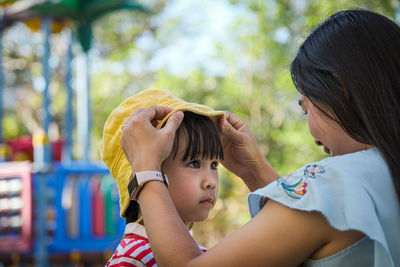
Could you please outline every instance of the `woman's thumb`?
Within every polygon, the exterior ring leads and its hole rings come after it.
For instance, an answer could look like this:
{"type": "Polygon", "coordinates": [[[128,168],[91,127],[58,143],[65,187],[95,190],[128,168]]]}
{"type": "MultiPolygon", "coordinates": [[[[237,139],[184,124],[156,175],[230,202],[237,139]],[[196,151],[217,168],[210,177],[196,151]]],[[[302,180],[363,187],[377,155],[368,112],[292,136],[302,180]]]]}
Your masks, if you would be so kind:
{"type": "Polygon", "coordinates": [[[175,133],[178,128],[180,125],[184,117],[184,113],[182,111],[178,111],[172,115],[171,116],[167,121],[164,127],[162,128],[175,133]]]}
{"type": "MultiPolygon", "coordinates": [[[[236,131],[237,131],[228,121],[226,117],[227,116],[223,116],[220,120],[219,126],[221,134],[227,137],[232,137],[236,135],[236,131]]],[[[226,115],[228,115],[227,113],[226,115]]]]}

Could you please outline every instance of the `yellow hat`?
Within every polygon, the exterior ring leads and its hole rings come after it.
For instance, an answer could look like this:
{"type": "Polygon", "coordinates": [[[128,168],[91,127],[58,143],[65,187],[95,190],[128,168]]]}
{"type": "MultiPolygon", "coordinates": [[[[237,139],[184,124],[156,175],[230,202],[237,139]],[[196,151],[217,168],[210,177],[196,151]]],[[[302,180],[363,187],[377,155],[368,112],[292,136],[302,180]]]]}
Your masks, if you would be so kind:
{"type": "Polygon", "coordinates": [[[158,123],[157,127],[160,128],[172,114],[178,111],[188,111],[209,117],[214,123],[218,129],[217,125],[219,118],[224,115],[224,111],[216,111],[207,106],[194,103],[190,103],[176,97],[168,91],[164,90],[145,90],[128,98],[124,101],[115,109],[110,114],[105,124],[103,132],[103,139],[101,142],[101,155],[104,162],[110,170],[111,174],[117,183],[120,197],[120,201],[121,217],[125,217],[124,214],[129,204],[130,200],[128,190],[128,185],[132,172],[131,167],[122,150],[120,142],[121,132],[121,128],[125,120],[138,108],[145,108],[154,105],[170,107],[174,109],[163,120],[158,123]]]}

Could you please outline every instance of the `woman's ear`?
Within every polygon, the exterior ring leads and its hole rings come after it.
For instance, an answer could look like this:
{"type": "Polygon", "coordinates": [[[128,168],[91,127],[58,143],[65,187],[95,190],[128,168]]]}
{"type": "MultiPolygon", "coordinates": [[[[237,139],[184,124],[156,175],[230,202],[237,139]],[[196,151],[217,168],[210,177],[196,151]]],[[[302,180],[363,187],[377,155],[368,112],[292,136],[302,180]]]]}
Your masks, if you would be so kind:
{"type": "Polygon", "coordinates": [[[346,99],[349,100],[351,99],[351,95],[350,94],[346,88],[343,81],[341,77],[335,73],[332,73],[332,74],[337,80],[340,86],[340,87],[342,90],[346,99]]]}

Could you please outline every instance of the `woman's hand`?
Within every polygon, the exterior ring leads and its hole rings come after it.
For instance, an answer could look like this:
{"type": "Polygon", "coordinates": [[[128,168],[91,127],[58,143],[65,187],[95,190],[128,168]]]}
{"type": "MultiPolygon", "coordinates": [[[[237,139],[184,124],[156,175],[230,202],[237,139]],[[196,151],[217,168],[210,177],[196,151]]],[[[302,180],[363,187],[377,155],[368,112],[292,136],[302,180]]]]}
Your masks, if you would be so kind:
{"type": "Polygon", "coordinates": [[[251,191],[253,191],[264,186],[275,179],[277,179],[279,176],[266,160],[246,122],[229,112],[225,112],[225,117],[221,119],[219,124],[222,137],[222,141],[224,152],[224,159],[222,163],[226,168],[241,178],[242,178],[251,191]]]}
{"type": "Polygon", "coordinates": [[[184,116],[182,111],[177,112],[170,117],[164,127],[160,129],[155,128],[158,121],[162,119],[173,110],[173,108],[156,106],[152,106],[144,109],[138,109],[126,120],[122,129],[121,138],[121,144],[123,151],[133,170],[135,172],[150,170],[160,170],[162,161],[169,155],[172,148],[175,134],[184,116]]]}

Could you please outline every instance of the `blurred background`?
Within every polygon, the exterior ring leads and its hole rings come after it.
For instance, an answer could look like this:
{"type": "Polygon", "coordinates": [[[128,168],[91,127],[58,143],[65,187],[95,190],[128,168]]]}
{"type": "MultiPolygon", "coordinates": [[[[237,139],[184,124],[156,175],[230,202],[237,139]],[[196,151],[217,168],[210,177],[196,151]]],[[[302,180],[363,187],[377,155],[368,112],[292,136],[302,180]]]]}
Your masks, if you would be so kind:
{"type": "MultiPolygon", "coordinates": [[[[290,79],[289,65],[299,46],[310,31],[327,17],[337,11],[352,8],[364,8],[381,13],[396,21],[400,21],[400,6],[397,0],[211,0],[132,1],[112,0],[5,1],[0,2],[1,55],[0,66],[0,208],[0,266],[19,265],[55,266],[74,265],[104,265],[123,234],[124,221],[119,218],[118,193],[114,182],[101,162],[99,148],[104,123],[111,111],[127,97],[144,89],[167,89],[187,101],[203,103],[219,110],[228,110],[247,121],[265,155],[278,172],[284,175],[308,163],[325,157],[309,135],[305,118],[298,104],[299,96],[290,79]]],[[[250,219],[247,206],[247,189],[241,181],[225,170],[220,168],[221,196],[208,221],[195,224],[192,230],[195,239],[203,246],[210,247],[250,219]]]]}

